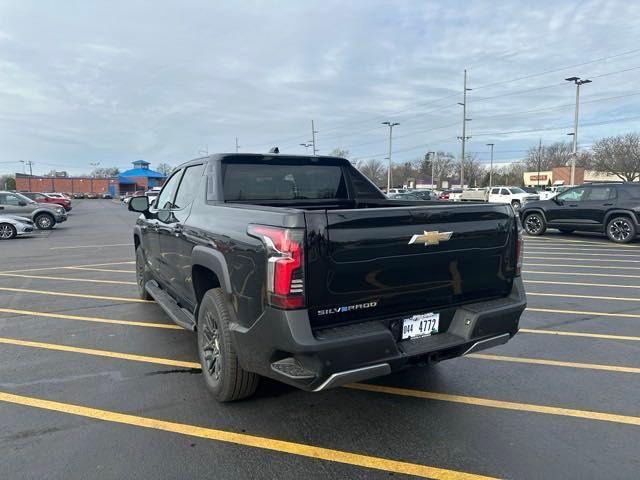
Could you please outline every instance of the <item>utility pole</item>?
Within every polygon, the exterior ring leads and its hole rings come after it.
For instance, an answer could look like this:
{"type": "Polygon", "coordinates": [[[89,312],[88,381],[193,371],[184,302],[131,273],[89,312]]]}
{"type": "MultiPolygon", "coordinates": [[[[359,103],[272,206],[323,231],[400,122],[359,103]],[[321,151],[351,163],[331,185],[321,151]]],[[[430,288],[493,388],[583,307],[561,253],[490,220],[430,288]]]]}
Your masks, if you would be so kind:
{"type": "Polygon", "coordinates": [[[238,153],[239,151],[238,137],[235,137],[235,153],[238,153]]]}
{"type": "Polygon", "coordinates": [[[464,186],[464,173],[465,151],[465,144],[467,139],[471,138],[470,136],[466,136],[466,123],[471,120],[466,117],[467,97],[467,91],[473,90],[467,87],[467,71],[465,68],[464,73],[463,96],[463,103],[458,102],[459,105],[463,106],[463,115],[462,132],[462,136],[457,138],[462,141],[461,152],[461,167],[460,178],[461,188],[465,187],[464,186]]]}
{"type": "Polygon", "coordinates": [[[311,141],[313,149],[313,155],[315,156],[317,151],[316,147],[315,134],[319,132],[315,130],[314,124],[314,120],[311,120],[312,139],[311,141]]]}
{"type": "Polygon", "coordinates": [[[434,179],[435,179],[434,175],[434,171],[435,157],[436,152],[432,151],[428,152],[427,153],[427,157],[431,159],[431,183],[432,189],[436,189],[436,184],[434,184],[434,179]]]}
{"type": "Polygon", "coordinates": [[[537,164],[538,168],[537,177],[537,186],[540,187],[540,178],[541,162],[542,148],[541,139],[539,139],[538,155],[537,164]]]}
{"type": "Polygon", "coordinates": [[[28,161],[25,163],[29,166],[30,176],[33,176],[32,169],[33,163],[32,161],[28,161]]]}
{"type": "Polygon", "coordinates": [[[389,160],[387,184],[387,195],[391,187],[392,179],[392,135],[393,127],[399,125],[399,123],[386,121],[381,123],[389,126],[389,139],[388,160],[389,160]]]}
{"type": "Polygon", "coordinates": [[[492,186],[492,173],[493,169],[494,149],[494,143],[488,143],[487,146],[490,146],[490,152],[491,150],[490,159],[490,166],[489,185],[490,190],[492,186]]]}
{"type": "Polygon", "coordinates": [[[571,185],[575,185],[575,169],[577,154],[578,125],[579,109],[579,98],[580,86],[584,84],[591,83],[592,81],[588,79],[583,80],[578,77],[573,76],[565,79],[566,81],[573,82],[576,86],[576,94],[575,111],[574,120],[573,143],[573,150],[571,164],[571,185]]]}

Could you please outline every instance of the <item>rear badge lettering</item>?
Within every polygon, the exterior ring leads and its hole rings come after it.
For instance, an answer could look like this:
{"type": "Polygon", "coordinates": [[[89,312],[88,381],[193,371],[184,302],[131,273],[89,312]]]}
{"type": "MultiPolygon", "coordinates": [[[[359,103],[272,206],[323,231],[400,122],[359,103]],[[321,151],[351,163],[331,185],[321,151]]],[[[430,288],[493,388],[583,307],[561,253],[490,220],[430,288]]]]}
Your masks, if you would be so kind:
{"type": "Polygon", "coordinates": [[[317,313],[319,316],[332,314],[345,313],[360,310],[368,309],[377,307],[379,301],[373,301],[364,303],[346,306],[337,307],[325,309],[318,310],[317,313]]]}

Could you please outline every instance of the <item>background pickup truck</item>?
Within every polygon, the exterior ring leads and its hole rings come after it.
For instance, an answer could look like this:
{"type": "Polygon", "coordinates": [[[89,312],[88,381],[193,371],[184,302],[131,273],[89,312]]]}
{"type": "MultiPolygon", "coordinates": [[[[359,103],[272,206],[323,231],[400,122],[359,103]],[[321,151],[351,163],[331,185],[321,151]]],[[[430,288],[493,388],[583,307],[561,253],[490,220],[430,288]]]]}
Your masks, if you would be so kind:
{"type": "Polygon", "coordinates": [[[260,374],[312,392],[385,374],[407,366],[454,357],[504,343],[517,332],[519,317],[527,304],[520,275],[522,244],[520,223],[509,205],[475,204],[390,200],[344,158],[246,154],[226,154],[197,159],[176,168],[151,208],[147,197],[133,197],[128,209],[142,213],[134,228],[138,288],[142,299],[154,298],[178,325],[197,331],[198,349],[206,385],[220,402],[243,398],[254,393],[260,374]]]}

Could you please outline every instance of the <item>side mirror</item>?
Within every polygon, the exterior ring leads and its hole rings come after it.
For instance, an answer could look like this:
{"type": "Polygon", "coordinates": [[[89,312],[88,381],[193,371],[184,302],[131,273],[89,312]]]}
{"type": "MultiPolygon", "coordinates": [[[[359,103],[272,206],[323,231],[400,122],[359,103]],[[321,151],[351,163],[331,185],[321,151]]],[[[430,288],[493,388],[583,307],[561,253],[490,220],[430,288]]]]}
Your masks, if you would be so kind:
{"type": "Polygon", "coordinates": [[[23,201],[19,201],[18,205],[21,206],[27,206],[27,202],[23,201]]]}
{"type": "Polygon", "coordinates": [[[559,199],[557,196],[552,198],[552,201],[558,205],[562,205],[564,203],[563,200],[559,199]]]}
{"type": "Polygon", "coordinates": [[[144,213],[148,212],[149,208],[149,201],[148,197],[144,196],[139,196],[131,198],[128,205],[128,210],[137,212],[144,213]]]}

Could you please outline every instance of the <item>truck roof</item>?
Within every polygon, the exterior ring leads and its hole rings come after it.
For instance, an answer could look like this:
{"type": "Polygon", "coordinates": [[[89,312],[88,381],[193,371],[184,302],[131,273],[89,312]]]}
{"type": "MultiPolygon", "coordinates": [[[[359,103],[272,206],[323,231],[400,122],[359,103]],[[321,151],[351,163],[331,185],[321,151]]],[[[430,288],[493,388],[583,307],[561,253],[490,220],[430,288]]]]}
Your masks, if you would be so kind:
{"type": "Polygon", "coordinates": [[[181,168],[196,163],[201,163],[205,161],[209,163],[214,162],[220,162],[224,160],[232,160],[245,161],[253,163],[260,161],[287,160],[295,160],[306,159],[319,164],[325,163],[327,164],[346,163],[350,164],[349,160],[341,157],[327,156],[280,154],[273,154],[269,153],[265,154],[255,153],[217,153],[211,155],[197,158],[183,163],[175,168],[181,168]]]}

